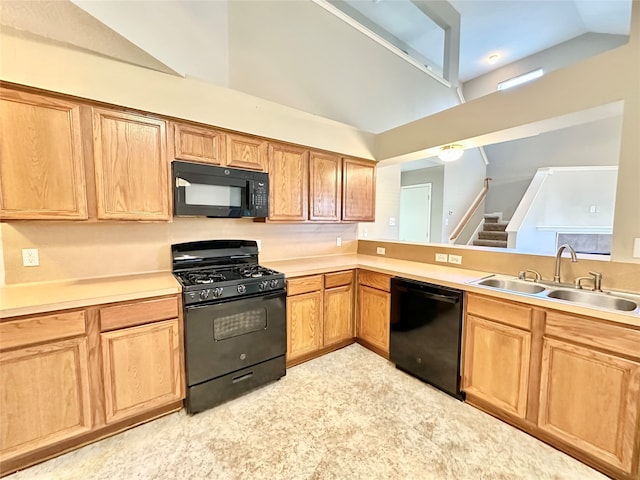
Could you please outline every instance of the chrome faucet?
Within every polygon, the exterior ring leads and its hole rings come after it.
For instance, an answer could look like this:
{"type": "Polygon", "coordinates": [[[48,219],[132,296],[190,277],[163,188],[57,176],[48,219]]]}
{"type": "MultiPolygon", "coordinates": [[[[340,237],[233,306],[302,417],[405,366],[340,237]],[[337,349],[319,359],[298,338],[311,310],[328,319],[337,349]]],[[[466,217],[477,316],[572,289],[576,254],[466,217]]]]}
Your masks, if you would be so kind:
{"type": "Polygon", "coordinates": [[[573,263],[577,262],[577,258],[575,250],[568,244],[562,244],[558,249],[556,253],[555,266],[555,270],[553,280],[554,283],[560,283],[560,276],[561,258],[562,254],[565,249],[569,249],[569,251],[571,256],[571,260],[573,263]]]}

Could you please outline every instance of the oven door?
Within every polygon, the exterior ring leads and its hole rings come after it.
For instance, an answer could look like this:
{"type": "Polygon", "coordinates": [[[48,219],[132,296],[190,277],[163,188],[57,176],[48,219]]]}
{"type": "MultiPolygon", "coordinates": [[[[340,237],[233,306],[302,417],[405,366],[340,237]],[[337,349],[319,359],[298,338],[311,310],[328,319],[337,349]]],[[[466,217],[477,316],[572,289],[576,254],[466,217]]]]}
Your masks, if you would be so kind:
{"type": "Polygon", "coordinates": [[[185,348],[187,385],[191,386],[246,367],[286,354],[286,292],[280,292],[241,298],[219,303],[187,307],[185,319],[185,348]]]}

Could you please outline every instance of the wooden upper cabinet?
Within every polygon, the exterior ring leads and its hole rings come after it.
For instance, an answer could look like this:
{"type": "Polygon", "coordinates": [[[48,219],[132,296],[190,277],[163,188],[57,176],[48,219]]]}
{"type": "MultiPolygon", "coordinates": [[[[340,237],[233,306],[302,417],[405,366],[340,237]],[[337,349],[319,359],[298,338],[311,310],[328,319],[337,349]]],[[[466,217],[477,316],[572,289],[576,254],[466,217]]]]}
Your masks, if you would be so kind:
{"type": "Polygon", "coordinates": [[[316,152],[311,152],[309,162],[309,196],[310,200],[309,211],[309,220],[340,221],[341,213],[341,200],[342,178],[341,165],[342,161],[340,157],[336,155],[327,154],[316,152]]]}
{"type": "Polygon", "coordinates": [[[94,153],[98,218],[103,219],[138,220],[170,220],[170,203],[168,178],[169,164],[166,153],[166,121],[109,110],[93,108],[94,153]]]}
{"type": "Polygon", "coordinates": [[[308,209],[308,166],[309,154],[308,150],[292,146],[272,143],[269,147],[269,180],[270,186],[269,209],[269,219],[277,221],[307,221],[308,209]]]}
{"type": "Polygon", "coordinates": [[[256,170],[263,171],[267,171],[267,158],[268,142],[259,138],[236,134],[226,134],[226,165],[230,167],[256,170]]]}
{"type": "Polygon", "coordinates": [[[81,137],[79,104],[54,98],[0,88],[0,219],[57,219],[78,220],[87,219],[87,206],[81,137]]]}
{"type": "Polygon", "coordinates": [[[175,159],[207,163],[217,165],[224,164],[226,151],[225,146],[225,134],[219,131],[213,129],[177,123],[173,123],[173,143],[174,149],[173,154],[175,159]]]}
{"type": "Polygon", "coordinates": [[[345,158],[344,157],[342,165],[342,180],[343,184],[342,189],[342,220],[347,221],[375,221],[375,162],[345,158]]]}

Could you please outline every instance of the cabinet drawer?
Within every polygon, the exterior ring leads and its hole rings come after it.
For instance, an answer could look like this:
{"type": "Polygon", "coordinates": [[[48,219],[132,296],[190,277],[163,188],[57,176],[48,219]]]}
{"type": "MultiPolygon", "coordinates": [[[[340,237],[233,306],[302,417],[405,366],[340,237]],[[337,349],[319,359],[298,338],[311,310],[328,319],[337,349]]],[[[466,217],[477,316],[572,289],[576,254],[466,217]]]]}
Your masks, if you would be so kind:
{"type": "Polygon", "coordinates": [[[324,284],[325,288],[329,288],[347,285],[351,284],[353,280],[353,271],[344,271],[342,272],[331,273],[325,274],[325,280],[324,284]]]}
{"type": "Polygon", "coordinates": [[[547,311],[544,334],[548,336],[552,336],[618,353],[640,358],[640,331],[620,326],[597,322],[587,318],[551,311],[547,311]]]}
{"type": "Polygon", "coordinates": [[[86,334],[85,333],[85,311],[74,311],[72,312],[63,312],[50,315],[27,318],[0,323],[0,350],[8,349],[86,334]]]}
{"type": "Polygon", "coordinates": [[[359,270],[358,275],[358,282],[360,285],[364,285],[381,290],[388,292],[390,291],[390,276],[385,274],[378,273],[365,270],[359,270]]]}
{"type": "Polygon", "coordinates": [[[467,313],[493,320],[527,330],[531,330],[531,324],[532,308],[502,300],[496,300],[470,294],[467,298],[467,313]]]}
{"type": "Polygon", "coordinates": [[[106,331],[148,323],[156,321],[169,319],[178,317],[178,297],[170,297],[113,306],[102,308],[100,310],[101,331],[106,331]]]}
{"type": "Polygon", "coordinates": [[[315,275],[311,276],[303,277],[292,279],[287,280],[287,295],[290,296],[305,293],[322,290],[323,284],[323,275],[315,275]]]}

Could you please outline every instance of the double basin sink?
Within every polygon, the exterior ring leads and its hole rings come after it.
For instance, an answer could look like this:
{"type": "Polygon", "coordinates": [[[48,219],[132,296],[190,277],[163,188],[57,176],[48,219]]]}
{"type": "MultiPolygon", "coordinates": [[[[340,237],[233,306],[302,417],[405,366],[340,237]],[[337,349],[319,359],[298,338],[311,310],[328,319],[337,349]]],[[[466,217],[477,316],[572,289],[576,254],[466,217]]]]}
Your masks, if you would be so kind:
{"type": "Polygon", "coordinates": [[[634,313],[640,313],[640,296],[621,294],[625,297],[616,294],[590,291],[579,289],[571,289],[570,286],[562,287],[556,285],[520,280],[507,277],[491,276],[491,277],[471,282],[472,284],[543,298],[554,299],[576,304],[619,312],[634,313]]]}

